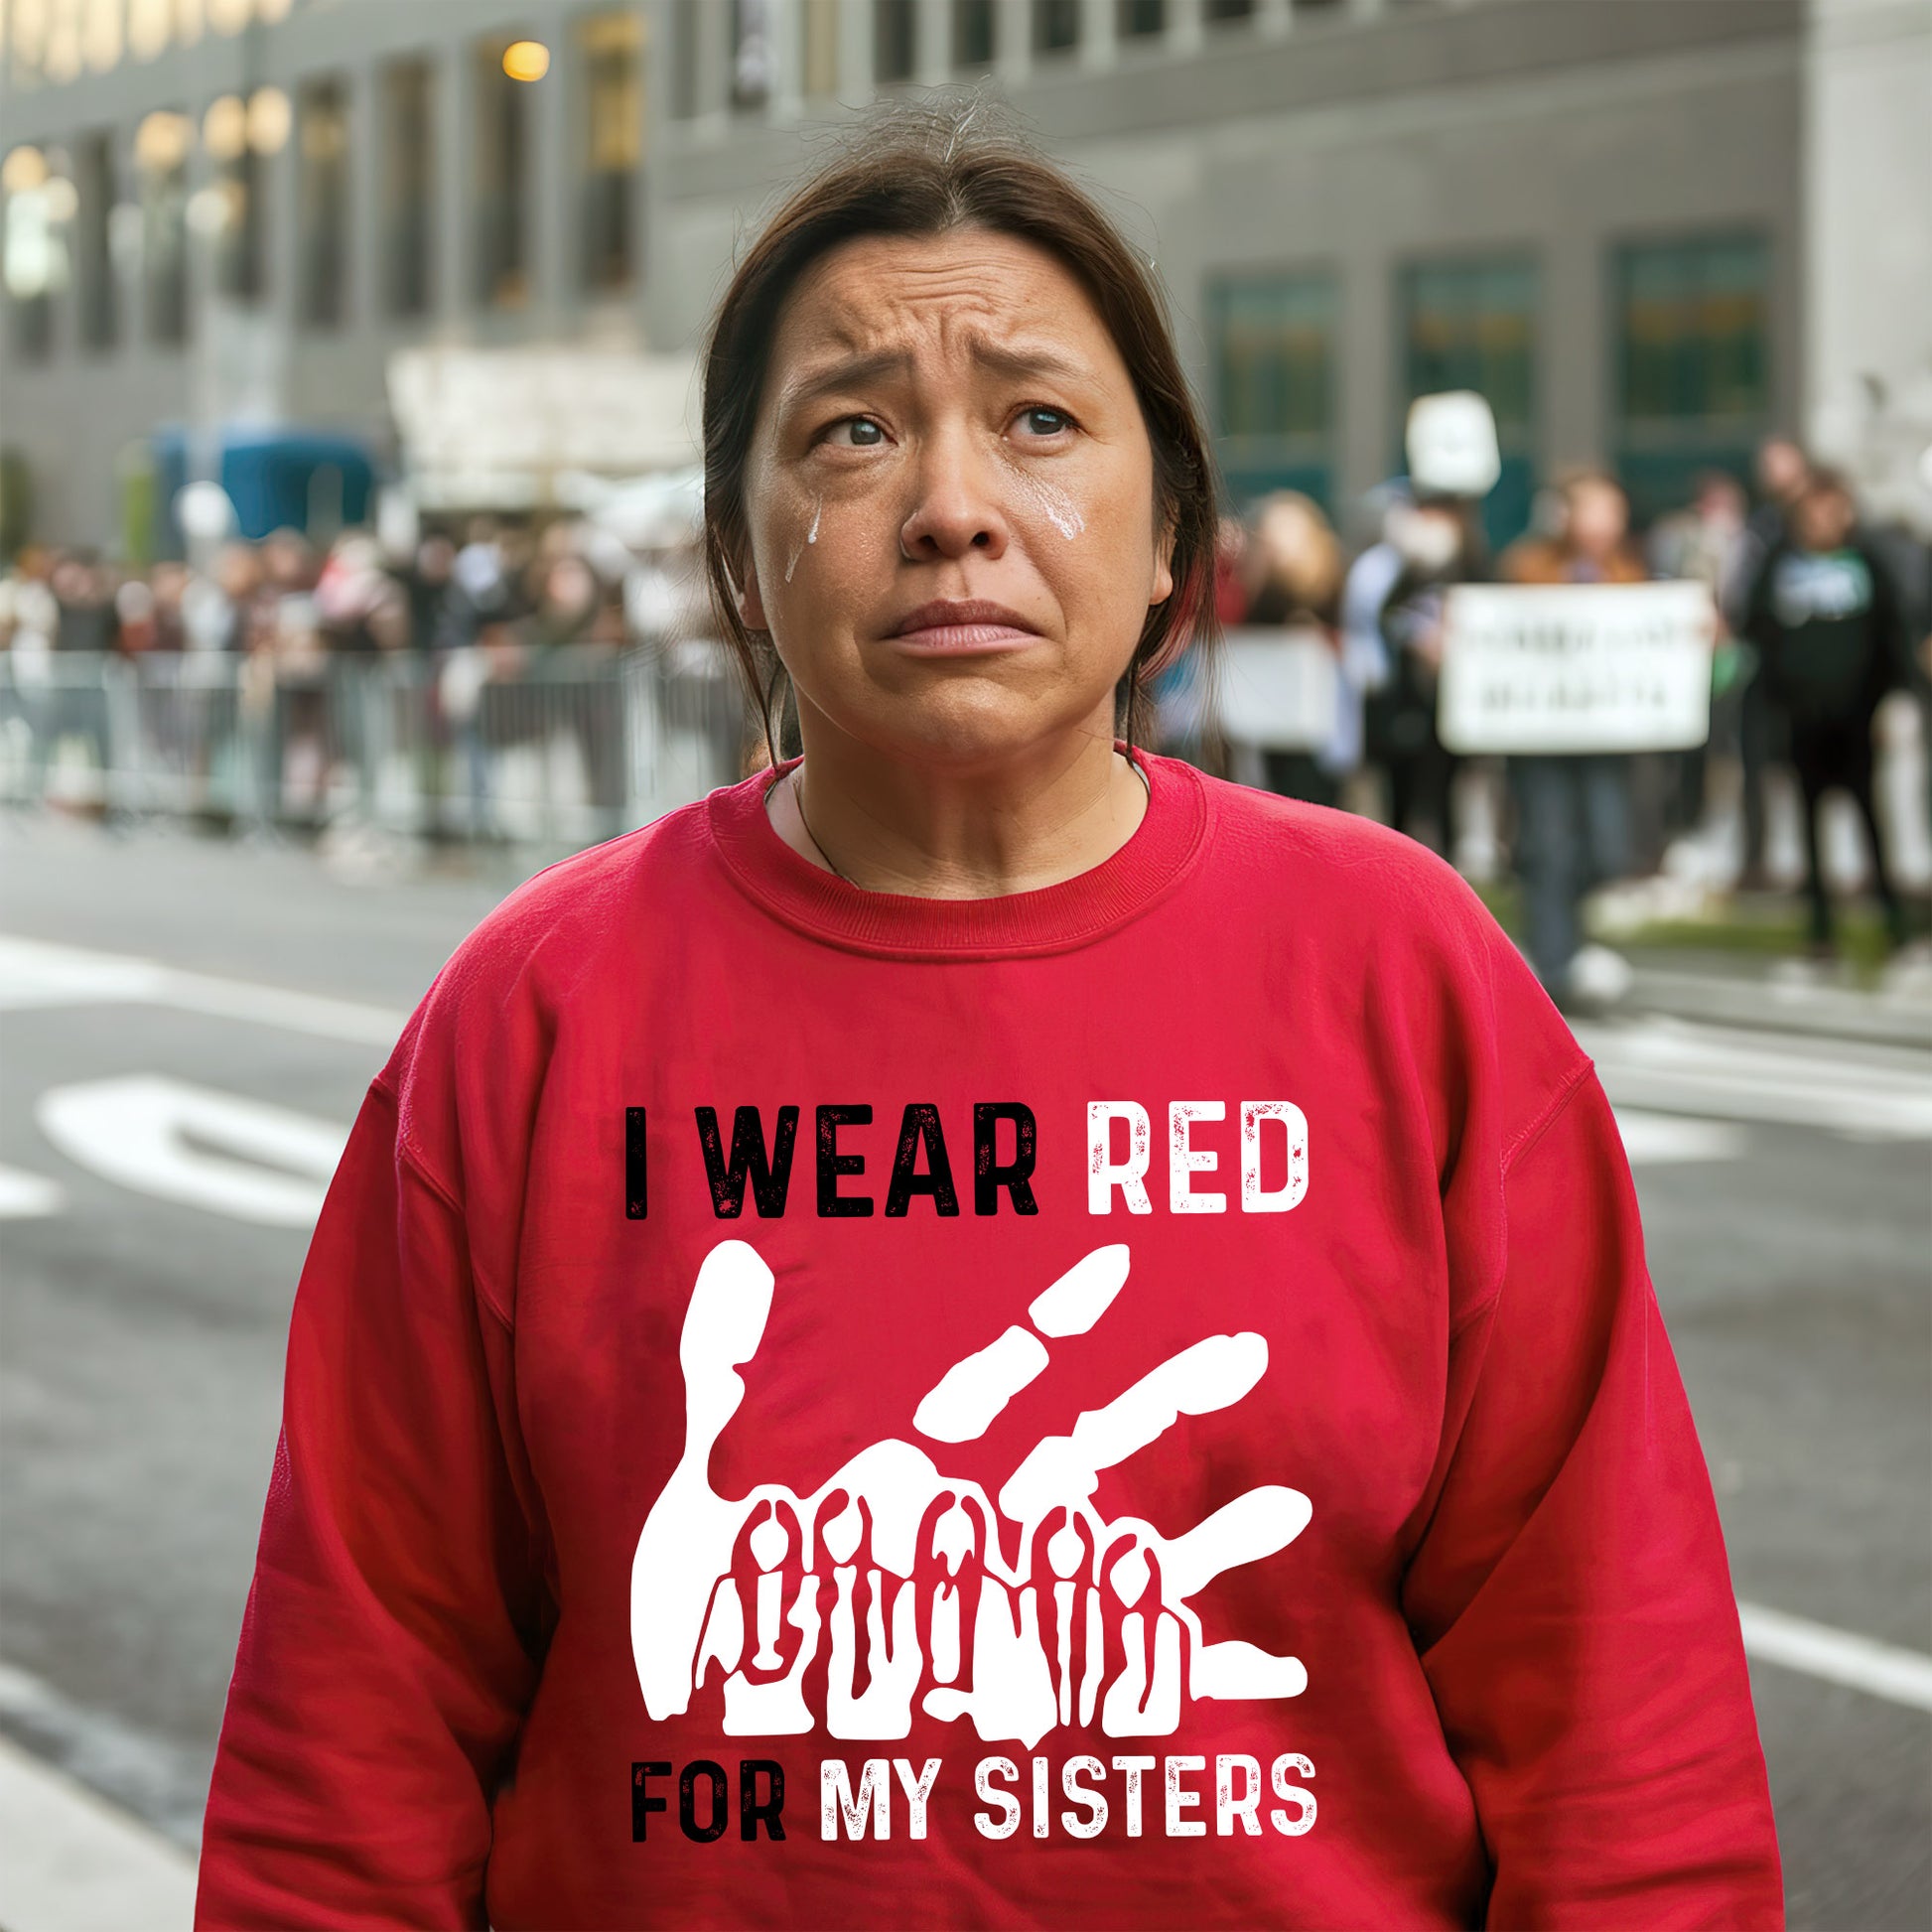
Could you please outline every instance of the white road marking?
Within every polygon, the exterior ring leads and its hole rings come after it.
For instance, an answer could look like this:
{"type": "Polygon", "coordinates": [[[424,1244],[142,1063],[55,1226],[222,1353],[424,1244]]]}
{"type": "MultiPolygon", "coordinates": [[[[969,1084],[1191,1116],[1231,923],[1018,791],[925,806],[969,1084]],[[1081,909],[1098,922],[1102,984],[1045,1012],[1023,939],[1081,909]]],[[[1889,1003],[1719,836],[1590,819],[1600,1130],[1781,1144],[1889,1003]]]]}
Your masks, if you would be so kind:
{"type": "Polygon", "coordinates": [[[334,1039],[386,1046],[393,1044],[407,1019],[404,1011],[177,969],[143,957],[100,952],[0,934],[0,1011],[95,1004],[143,1004],[275,1027],[334,1039]]]}
{"type": "Polygon", "coordinates": [[[288,1109],[153,1074],[139,1074],[51,1088],[37,1102],[37,1119],[51,1142],[76,1164],[135,1191],[264,1225],[308,1228],[314,1224],[348,1134],[345,1127],[288,1109]]]}
{"type": "Polygon", "coordinates": [[[1618,1111],[1630,1107],[1739,1121],[1798,1125],[1864,1139],[1932,1139],[1932,1056],[1906,1049],[1650,1018],[1630,1023],[1578,1026],[1577,1037],[1596,1062],[1604,1088],[1618,1111]]]}
{"type": "Polygon", "coordinates": [[[1628,1161],[1633,1166],[1709,1162],[1739,1158],[1747,1149],[1749,1139],[1742,1128],[1730,1122],[1660,1113],[1631,1107],[1613,1109],[1628,1161]]]}
{"type": "Polygon", "coordinates": [[[1752,1657],[1911,1708],[1932,1712],[1932,1657],[1740,1600],[1738,1607],[1745,1651],[1752,1657]]]}
{"type": "Polygon", "coordinates": [[[51,1179],[9,1167],[0,1166],[0,1220],[46,1217],[60,1212],[66,1206],[66,1196],[59,1184],[51,1179]]]}
{"type": "Polygon", "coordinates": [[[194,1914],[196,1864],[189,1855],[139,1821],[5,1738],[0,1738],[0,1923],[13,1932],[190,1932],[194,1914]]]}

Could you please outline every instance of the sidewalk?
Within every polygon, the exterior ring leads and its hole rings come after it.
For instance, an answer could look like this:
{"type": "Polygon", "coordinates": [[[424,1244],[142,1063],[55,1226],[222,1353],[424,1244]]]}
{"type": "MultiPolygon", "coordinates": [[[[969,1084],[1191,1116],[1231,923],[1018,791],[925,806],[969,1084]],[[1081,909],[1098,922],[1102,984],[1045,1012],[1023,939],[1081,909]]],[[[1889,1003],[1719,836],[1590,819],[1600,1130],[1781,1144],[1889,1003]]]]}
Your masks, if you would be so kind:
{"type": "Polygon", "coordinates": [[[1625,945],[1621,949],[1635,972],[1631,991],[1616,1013],[1658,1015],[1735,1027],[1905,1046],[1932,1051],[1932,962],[1902,964],[1869,989],[1841,967],[1815,966],[1802,958],[1739,952],[1625,945]]]}

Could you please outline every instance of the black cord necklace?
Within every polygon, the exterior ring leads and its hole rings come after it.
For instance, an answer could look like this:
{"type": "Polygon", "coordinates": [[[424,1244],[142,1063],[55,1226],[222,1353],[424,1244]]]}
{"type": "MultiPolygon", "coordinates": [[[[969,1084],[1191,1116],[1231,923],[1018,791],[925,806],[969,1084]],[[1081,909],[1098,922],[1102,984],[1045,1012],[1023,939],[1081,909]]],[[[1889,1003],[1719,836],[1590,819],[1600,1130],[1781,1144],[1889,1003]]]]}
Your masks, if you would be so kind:
{"type": "Polygon", "coordinates": [[[836,866],[810,826],[804,810],[802,783],[802,764],[794,767],[791,773],[791,787],[794,804],[799,816],[801,825],[827,869],[836,877],[848,884],[857,885],[836,866]]]}
{"type": "MultiPolygon", "coordinates": [[[[856,882],[838,868],[811,827],[805,813],[803,798],[802,762],[789,773],[792,796],[802,827],[827,869],[836,877],[845,883],[856,886],[856,882]]],[[[1151,798],[1151,787],[1137,760],[1129,758],[1129,766],[1151,798]]]]}

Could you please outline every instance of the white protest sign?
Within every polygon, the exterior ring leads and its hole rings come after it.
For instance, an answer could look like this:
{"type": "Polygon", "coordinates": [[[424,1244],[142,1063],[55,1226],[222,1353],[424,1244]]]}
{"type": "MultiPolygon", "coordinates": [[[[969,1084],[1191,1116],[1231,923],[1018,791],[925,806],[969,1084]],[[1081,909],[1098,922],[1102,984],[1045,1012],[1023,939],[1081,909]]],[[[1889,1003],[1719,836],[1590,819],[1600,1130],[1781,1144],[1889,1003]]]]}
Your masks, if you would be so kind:
{"type": "Polygon", "coordinates": [[[1406,424],[1405,443],[1411,481],[1418,491],[1475,498],[1484,497],[1500,479],[1501,463],[1494,415],[1485,399],[1474,391],[1448,391],[1417,398],[1411,405],[1406,424]]]}
{"type": "Polygon", "coordinates": [[[1315,750],[1327,743],[1335,731],[1338,704],[1336,654],[1324,635],[1311,627],[1238,628],[1228,632],[1217,694],[1218,721],[1223,734],[1231,741],[1270,750],[1315,750]]]}
{"type": "Polygon", "coordinates": [[[1690,749],[1709,737],[1711,660],[1717,625],[1711,594],[1701,583],[1667,582],[1608,586],[1457,586],[1448,594],[1438,711],[1438,732],[1446,748],[1463,754],[1562,754],[1690,749]]]}

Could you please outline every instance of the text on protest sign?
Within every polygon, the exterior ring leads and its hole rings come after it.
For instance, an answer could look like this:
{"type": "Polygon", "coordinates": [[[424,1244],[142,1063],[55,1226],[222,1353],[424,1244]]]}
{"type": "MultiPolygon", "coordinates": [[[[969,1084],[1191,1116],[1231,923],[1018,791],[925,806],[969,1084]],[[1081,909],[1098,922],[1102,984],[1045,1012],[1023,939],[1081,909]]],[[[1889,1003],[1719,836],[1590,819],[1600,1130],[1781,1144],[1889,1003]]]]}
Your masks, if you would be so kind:
{"type": "Polygon", "coordinates": [[[1671,582],[1612,586],[1457,586],[1447,599],[1444,659],[1439,691],[1438,733],[1449,750],[1468,754],[1569,754],[1687,749],[1703,744],[1709,736],[1711,661],[1717,620],[1710,592],[1700,583],[1671,582]]]}

